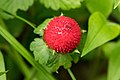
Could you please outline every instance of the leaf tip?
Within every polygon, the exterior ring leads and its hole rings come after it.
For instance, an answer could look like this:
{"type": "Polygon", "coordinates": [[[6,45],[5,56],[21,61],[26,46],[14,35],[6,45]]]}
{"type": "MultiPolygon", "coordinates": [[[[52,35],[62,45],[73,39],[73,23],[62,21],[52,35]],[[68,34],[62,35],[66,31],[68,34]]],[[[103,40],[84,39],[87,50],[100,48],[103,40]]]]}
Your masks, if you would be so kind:
{"type": "Polygon", "coordinates": [[[88,51],[84,49],[83,50],[81,56],[82,57],[86,55],[89,51],[88,51]]]}
{"type": "Polygon", "coordinates": [[[82,57],[86,54],[82,54],[81,57],[82,57]]]}

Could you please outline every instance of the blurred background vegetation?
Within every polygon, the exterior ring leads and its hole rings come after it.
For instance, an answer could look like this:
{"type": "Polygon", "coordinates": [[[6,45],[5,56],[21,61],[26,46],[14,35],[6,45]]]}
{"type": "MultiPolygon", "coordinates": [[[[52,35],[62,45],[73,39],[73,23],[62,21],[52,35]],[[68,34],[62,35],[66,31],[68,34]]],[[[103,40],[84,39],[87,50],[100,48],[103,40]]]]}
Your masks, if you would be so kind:
{"type": "MultiPolygon", "coordinates": [[[[50,4],[45,4],[45,1],[47,2],[51,2],[51,5],[55,5],[55,4],[59,3],[59,1],[66,1],[64,0],[58,0],[58,2],[54,0],[14,0],[0,0],[0,27],[3,27],[13,35],[28,51],[30,51],[29,47],[34,38],[39,37],[39,36],[33,33],[33,28],[31,27],[23,21],[14,16],[10,14],[17,15],[31,22],[36,26],[40,25],[45,19],[50,18],[57,16],[58,16],[62,13],[66,16],[68,16],[76,20],[80,26],[82,30],[88,30],[88,20],[91,14],[95,11],[91,11],[90,5],[89,4],[90,0],[70,0],[72,3],[72,1],[78,3],[76,6],[73,4],[76,7],[69,7],[65,8],[63,7],[61,8],[56,6],[50,7],[49,6],[50,4]],[[52,4],[53,1],[57,3],[52,4]]],[[[110,76],[117,76],[117,77],[116,80],[118,80],[117,78],[120,77],[119,73],[120,73],[120,47],[120,43],[119,38],[120,40],[120,35],[103,45],[93,50],[88,54],[80,59],[78,63],[73,63],[71,69],[73,72],[77,80],[107,80],[108,74],[110,72],[108,68],[111,65],[116,65],[116,67],[114,67],[118,72],[110,76]],[[109,57],[109,56],[111,52],[115,52],[114,53],[113,57],[109,57]]],[[[9,72],[6,73],[7,79],[8,80],[24,80],[27,75],[26,74],[32,75],[31,76],[28,80],[44,80],[40,78],[35,78],[36,76],[39,77],[40,74],[33,68],[29,62],[20,55],[19,54],[0,34],[0,49],[2,52],[5,64],[5,70],[9,72]]],[[[120,24],[120,4],[117,8],[113,9],[114,5],[115,4],[113,0],[104,0],[98,1],[93,0],[94,3],[91,3],[97,8],[96,11],[99,11],[102,13],[103,8],[104,9],[105,10],[107,15],[106,19],[109,21],[114,22],[118,24],[120,24]],[[104,8],[108,9],[106,10],[104,8]]],[[[60,67],[58,71],[59,73],[54,72],[53,75],[59,80],[71,80],[71,79],[67,71],[62,67],[60,67]]],[[[85,42],[87,34],[86,32],[83,37],[83,41],[85,42]]],[[[104,15],[104,11],[103,10],[103,13],[104,15]]],[[[84,42],[83,45],[81,46],[84,46],[84,42]]],[[[65,4],[63,3],[62,3],[60,4],[65,4]]],[[[111,79],[110,79],[108,80],[113,80],[111,79]]]]}

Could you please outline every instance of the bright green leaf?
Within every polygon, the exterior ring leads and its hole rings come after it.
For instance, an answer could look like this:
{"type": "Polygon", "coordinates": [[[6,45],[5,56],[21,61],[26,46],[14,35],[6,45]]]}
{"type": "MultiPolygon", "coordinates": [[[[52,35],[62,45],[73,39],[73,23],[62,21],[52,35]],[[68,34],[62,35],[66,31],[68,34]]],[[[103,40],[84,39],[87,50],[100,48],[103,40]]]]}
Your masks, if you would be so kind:
{"type": "Polygon", "coordinates": [[[115,37],[119,35],[120,27],[120,25],[114,23],[108,22],[108,24],[105,18],[101,13],[97,12],[95,13],[90,16],[88,26],[89,26],[88,29],[88,33],[86,42],[82,53],[82,56],[86,55],[87,53],[96,48],[100,46],[106,42],[111,40],[115,38],[115,37]]]}
{"type": "Polygon", "coordinates": [[[0,52],[0,80],[6,80],[6,75],[5,72],[6,74],[5,70],[5,66],[3,57],[1,51],[0,52]]]}
{"type": "Polygon", "coordinates": [[[34,33],[39,34],[41,36],[43,36],[44,32],[44,30],[46,27],[48,23],[51,19],[52,18],[49,18],[47,19],[41,24],[36,28],[35,27],[34,33]]]}
{"type": "MultiPolygon", "coordinates": [[[[13,14],[17,14],[16,13],[18,9],[26,11],[29,7],[30,6],[33,4],[34,0],[0,0],[0,9],[4,10],[13,14]]],[[[1,11],[0,10],[0,15],[5,18],[7,18],[5,19],[9,18],[13,17],[9,15],[1,11]]]]}
{"type": "Polygon", "coordinates": [[[38,60],[40,64],[46,64],[49,58],[49,52],[50,52],[48,48],[43,40],[39,38],[38,38],[34,39],[35,40],[31,43],[30,47],[31,51],[35,51],[33,52],[34,54],[35,59],[37,62],[38,60]]]}
{"type": "Polygon", "coordinates": [[[0,76],[1,76],[7,73],[9,71],[3,71],[5,72],[0,72],[0,76]]]}
{"type": "Polygon", "coordinates": [[[0,8],[11,13],[17,13],[15,12],[19,9],[23,10],[27,10],[29,7],[30,6],[33,4],[34,0],[0,0],[0,8]]]}
{"type": "Polygon", "coordinates": [[[83,0],[40,0],[41,3],[45,5],[46,8],[52,8],[53,10],[57,10],[61,8],[61,9],[66,10],[68,10],[72,8],[73,9],[77,8],[81,6],[81,3],[79,3],[83,0]]]}
{"type": "Polygon", "coordinates": [[[111,50],[111,53],[109,54],[111,54],[109,58],[109,62],[108,71],[108,77],[107,75],[108,79],[106,80],[119,80],[120,78],[120,41],[118,41],[115,45],[113,50],[111,50]]]}
{"type": "Polygon", "coordinates": [[[113,1],[111,0],[98,0],[100,1],[96,0],[85,0],[86,2],[87,7],[91,13],[97,12],[98,11],[102,13],[107,17],[108,17],[112,10],[113,5],[113,1]]]}
{"type": "Polygon", "coordinates": [[[115,0],[114,9],[120,5],[120,0],[115,0]]]}

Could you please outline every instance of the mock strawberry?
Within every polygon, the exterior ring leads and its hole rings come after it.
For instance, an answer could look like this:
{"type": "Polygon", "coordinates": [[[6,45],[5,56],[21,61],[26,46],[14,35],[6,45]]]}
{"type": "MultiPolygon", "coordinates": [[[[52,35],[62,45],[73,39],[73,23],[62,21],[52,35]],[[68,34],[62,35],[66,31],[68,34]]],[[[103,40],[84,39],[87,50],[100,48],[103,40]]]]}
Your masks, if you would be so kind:
{"type": "Polygon", "coordinates": [[[67,53],[75,49],[79,43],[80,41],[81,35],[81,33],[82,35],[81,30],[78,24],[75,20],[68,17],[62,16],[58,16],[60,17],[56,17],[51,20],[48,24],[45,30],[44,31],[44,39],[47,44],[49,47],[57,52],[62,53],[67,53]]]}

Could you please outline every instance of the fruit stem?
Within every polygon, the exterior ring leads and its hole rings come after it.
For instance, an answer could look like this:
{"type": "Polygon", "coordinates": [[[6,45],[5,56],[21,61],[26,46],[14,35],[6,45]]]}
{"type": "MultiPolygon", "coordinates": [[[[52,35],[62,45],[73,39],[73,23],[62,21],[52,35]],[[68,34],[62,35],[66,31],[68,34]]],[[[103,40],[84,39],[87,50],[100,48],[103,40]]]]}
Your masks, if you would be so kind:
{"type": "Polygon", "coordinates": [[[21,17],[16,15],[14,15],[15,17],[21,20],[29,25],[33,28],[35,29],[36,28],[32,23],[21,17]]]}
{"type": "Polygon", "coordinates": [[[74,75],[70,69],[67,69],[68,72],[72,79],[72,80],[76,80],[75,76],[74,75]]]}
{"type": "Polygon", "coordinates": [[[29,25],[33,28],[35,29],[37,27],[33,26],[35,25],[33,24],[27,20],[17,15],[11,13],[5,10],[1,9],[1,10],[10,15],[15,17],[20,20],[21,20],[29,25]]]}

